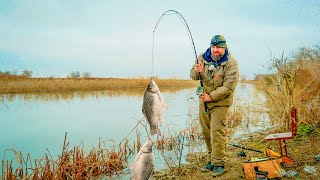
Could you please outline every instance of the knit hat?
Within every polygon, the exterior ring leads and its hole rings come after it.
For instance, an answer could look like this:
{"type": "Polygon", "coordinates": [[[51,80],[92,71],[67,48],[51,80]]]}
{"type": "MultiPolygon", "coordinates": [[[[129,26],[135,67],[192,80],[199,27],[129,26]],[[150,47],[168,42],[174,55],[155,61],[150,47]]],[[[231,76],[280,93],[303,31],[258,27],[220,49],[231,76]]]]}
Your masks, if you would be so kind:
{"type": "Polygon", "coordinates": [[[227,46],[225,38],[221,35],[215,35],[211,40],[210,46],[216,46],[224,48],[227,48],[227,46]]]}

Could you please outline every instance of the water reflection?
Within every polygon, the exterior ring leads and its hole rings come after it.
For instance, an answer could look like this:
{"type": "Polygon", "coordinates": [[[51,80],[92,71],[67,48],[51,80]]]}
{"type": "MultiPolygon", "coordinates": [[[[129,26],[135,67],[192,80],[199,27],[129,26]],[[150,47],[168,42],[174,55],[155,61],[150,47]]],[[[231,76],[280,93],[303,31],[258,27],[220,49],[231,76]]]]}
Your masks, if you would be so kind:
{"type": "MultiPolygon", "coordinates": [[[[23,101],[66,101],[71,100],[76,98],[79,99],[83,100],[89,97],[99,99],[99,98],[108,97],[110,98],[115,97],[125,96],[132,97],[142,97],[144,94],[145,89],[139,88],[135,88],[131,89],[117,90],[93,91],[84,91],[62,92],[53,92],[45,93],[41,92],[33,93],[12,93],[0,94],[0,104],[7,104],[16,100],[23,101]]],[[[185,90],[186,89],[174,88],[164,88],[160,90],[162,91],[160,92],[165,93],[175,94],[185,90]]]]}
{"type": "Polygon", "coordinates": [[[240,137],[249,135],[252,133],[264,130],[272,127],[267,113],[268,109],[265,104],[266,98],[264,94],[255,85],[251,84],[246,84],[240,83],[237,89],[237,93],[235,95],[235,101],[233,107],[240,106],[242,111],[242,119],[241,123],[232,130],[233,136],[232,134],[231,139],[239,138],[240,137]]]}

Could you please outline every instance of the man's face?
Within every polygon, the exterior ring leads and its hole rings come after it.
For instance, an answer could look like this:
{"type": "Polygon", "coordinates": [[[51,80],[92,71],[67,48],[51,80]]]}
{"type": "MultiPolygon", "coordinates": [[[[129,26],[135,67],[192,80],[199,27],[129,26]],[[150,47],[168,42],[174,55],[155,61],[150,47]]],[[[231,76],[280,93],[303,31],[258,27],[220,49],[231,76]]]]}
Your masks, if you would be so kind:
{"type": "Polygon", "coordinates": [[[217,60],[218,59],[220,58],[217,58],[221,56],[224,55],[225,51],[226,48],[216,46],[212,46],[211,49],[211,54],[215,56],[217,60]]]}

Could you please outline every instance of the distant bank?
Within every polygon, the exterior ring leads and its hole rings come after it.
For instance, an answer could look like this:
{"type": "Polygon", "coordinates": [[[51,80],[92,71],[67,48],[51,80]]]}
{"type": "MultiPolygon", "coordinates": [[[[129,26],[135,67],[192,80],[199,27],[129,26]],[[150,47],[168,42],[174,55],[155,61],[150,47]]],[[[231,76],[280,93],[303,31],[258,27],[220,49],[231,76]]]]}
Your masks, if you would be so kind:
{"type": "MultiPolygon", "coordinates": [[[[0,79],[0,93],[24,93],[47,92],[59,92],[82,91],[89,91],[112,90],[119,90],[142,89],[146,88],[150,80],[149,78],[129,78],[125,79],[119,78],[34,78],[19,76],[21,77],[16,77],[2,76],[0,79]]],[[[155,79],[160,89],[182,89],[196,87],[199,83],[198,81],[178,79],[170,78],[172,79],[155,79]]]]}
{"type": "Polygon", "coordinates": [[[252,84],[258,84],[263,83],[259,80],[239,80],[239,83],[243,83],[252,84]]]}

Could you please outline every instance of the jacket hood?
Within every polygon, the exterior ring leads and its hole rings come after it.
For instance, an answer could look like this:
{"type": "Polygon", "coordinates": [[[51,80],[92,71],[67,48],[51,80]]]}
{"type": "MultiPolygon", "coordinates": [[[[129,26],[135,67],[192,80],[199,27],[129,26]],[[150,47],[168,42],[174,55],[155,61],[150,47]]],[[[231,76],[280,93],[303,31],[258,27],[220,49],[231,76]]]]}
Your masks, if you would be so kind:
{"type": "Polygon", "coordinates": [[[206,61],[209,63],[213,63],[213,64],[215,67],[222,64],[224,62],[228,61],[228,57],[229,51],[228,53],[228,49],[227,47],[224,54],[218,62],[212,59],[211,52],[211,47],[209,47],[202,56],[205,60],[206,61]]]}

